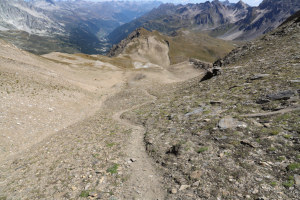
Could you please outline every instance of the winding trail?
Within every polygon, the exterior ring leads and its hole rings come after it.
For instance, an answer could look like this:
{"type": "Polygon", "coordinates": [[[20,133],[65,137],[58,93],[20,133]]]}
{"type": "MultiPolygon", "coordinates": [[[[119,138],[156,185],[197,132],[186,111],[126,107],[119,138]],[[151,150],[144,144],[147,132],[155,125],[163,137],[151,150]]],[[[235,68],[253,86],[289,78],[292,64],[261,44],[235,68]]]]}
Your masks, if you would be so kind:
{"type": "Polygon", "coordinates": [[[132,128],[132,134],[127,148],[125,152],[127,156],[126,161],[132,161],[129,169],[130,173],[130,177],[123,189],[124,193],[122,199],[129,199],[152,200],[161,200],[165,198],[162,181],[162,176],[158,173],[153,161],[147,154],[144,142],[145,129],[142,126],[136,125],[129,121],[121,118],[122,114],[129,111],[150,103],[158,99],[144,90],[147,95],[153,99],[146,102],[118,112],[113,115],[113,119],[122,124],[128,127],[132,128]]]}

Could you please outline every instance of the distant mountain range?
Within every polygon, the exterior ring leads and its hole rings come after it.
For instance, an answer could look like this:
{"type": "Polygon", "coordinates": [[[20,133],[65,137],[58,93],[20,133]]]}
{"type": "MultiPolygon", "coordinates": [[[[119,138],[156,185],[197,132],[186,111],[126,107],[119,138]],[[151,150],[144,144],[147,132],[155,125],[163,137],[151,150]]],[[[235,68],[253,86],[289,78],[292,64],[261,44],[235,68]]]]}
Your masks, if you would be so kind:
{"type": "Polygon", "coordinates": [[[117,28],[107,36],[112,43],[118,43],[130,33],[138,27],[143,27],[149,30],[156,30],[168,34],[172,34],[173,31],[184,28],[208,32],[213,36],[230,40],[248,40],[253,39],[263,34],[272,30],[278,26],[288,17],[300,9],[300,0],[265,0],[257,7],[252,7],[241,1],[237,3],[229,3],[229,1],[223,1],[213,0],[215,1],[196,4],[179,5],[169,4],[164,4],[143,16],[117,28]]]}
{"type": "Polygon", "coordinates": [[[90,2],[82,0],[71,1],[71,0],[0,0],[0,37],[6,39],[20,47],[31,52],[41,54],[53,51],[74,52],[81,52],[91,54],[101,53],[105,52],[110,48],[110,44],[105,41],[105,36],[119,26],[141,16],[147,12],[160,5],[161,3],[157,1],[139,2],[119,2],[115,1],[105,2],[90,2]]]}

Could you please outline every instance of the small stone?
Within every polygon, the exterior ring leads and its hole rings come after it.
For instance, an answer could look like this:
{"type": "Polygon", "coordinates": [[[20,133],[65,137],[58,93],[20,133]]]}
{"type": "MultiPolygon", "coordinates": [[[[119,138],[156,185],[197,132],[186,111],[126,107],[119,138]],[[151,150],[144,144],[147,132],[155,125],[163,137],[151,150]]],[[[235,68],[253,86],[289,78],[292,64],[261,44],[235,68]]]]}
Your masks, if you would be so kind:
{"type": "Polygon", "coordinates": [[[210,104],[214,105],[218,104],[222,104],[222,101],[210,101],[210,104]]]}
{"type": "Polygon", "coordinates": [[[176,194],[177,193],[177,189],[173,188],[171,191],[172,194],[176,194]]]}
{"type": "Polygon", "coordinates": [[[245,199],[250,199],[252,197],[249,195],[244,196],[247,198],[245,199]]]}
{"type": "Polygon", "coordinates": [[[209,119],[205,119],[202,121],[206,122],[210,122],[212,120],[209,119]]]}
{"type": "Polygon", "coordinates": [[[131,158],[130,160],[131,162],[135,162],[138,161],[134,158],[131,158]]]}
{"type": "Polygon", "coordinates": [[[74,191],[78,190],[77,189],[77,187],[73,186],[70,188],[74,191]]]}
{"type": "Polygon", "coordinates": [[[258,74],[254,75],[254,76],[249,79],[251,80],[255,80],[262,79],[269,76],[269,74],[258,74]]]}
{"type": "Polygon", "coordinates": [[[290,80],[291,83],[300,83],[300,80],[290,80]]]}
{"type": "Polygon", "coordinates": [[[219,121],[218,126],[220,129],[226,129],[233,128],[235,127],[235,123],[233,118],[231,116],[227,116],[223,118],[219,121]]]}
{"type": "Polygon", "coordinates": [[[181,191],[185,190],[191,186],[189,185],[181,185],[179,191],[181,191]]]}
{"type": "Polygon", "coordinates": [[[233,129],[238,127],[241,128],[247,128],[247,124],[243,122],[241,122],[235,119],[230,116],[226,116],[220,120],[218,124],[218,126],[219,128],[224,130],[225,129],[233,129]]]}
{"type": "Polygon", "coordinates": [[[258,127],[263,127],[263,125],[255,120],[252,120],[253,124],[258,127]]]}
{"type": "Polygon", "coordinates": [[[197,171],[193,171],[190,176],[193,180],[194,179],[199,180],[201,178],[202,172],[199,170],[195,170],[197,171]]]}
{"type": "Polygon", "coordinates": [[[195,181],[197,182],[194,182],[192,186],[197,187],[200,185],[200,181],[195,181]]]}
{"type": "Polygon", "coordinates": [[[258,189],[254,189],[252,192],[252,194],[257,194],[259,192],[258,189]]]}
{"type": "Polygon", "coordinates": [[[203,108],[199,107],[201,108],[198,108],[194,110],[193,111],[186,114],[184,115],[187,117],[193,115],[198,114],[203,112],[203,108]]]}

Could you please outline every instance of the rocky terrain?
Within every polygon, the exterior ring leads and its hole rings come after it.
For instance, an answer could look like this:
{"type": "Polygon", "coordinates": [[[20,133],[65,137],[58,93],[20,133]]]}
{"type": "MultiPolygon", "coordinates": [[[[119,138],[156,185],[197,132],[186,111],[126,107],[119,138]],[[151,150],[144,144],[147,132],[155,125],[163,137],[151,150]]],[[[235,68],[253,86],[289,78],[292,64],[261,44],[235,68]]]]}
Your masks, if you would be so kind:
{"type": "Polygon", "coordinates": [[[158,98],[156,102],[125,113],[123,117],[144,126],[146,130],[144,141],[148,152],[159,165],[164,174],[166,188],[168,192],[166,199],[293,199],[299,199],[300,186],[299,123],[300,106],[299,101],[300,34],[300,17],[299,12],[275,31],[257,40],[236,49],[223,59],[216,62],[215,67],[221,66],[222,73],[204,81],[202,76],[181,84],[173,84],[164,89],[153,89],[148,92],[158,98]]]}
{"type": "Polygon", "coordinates": [[[299,1],[293,0],[281,0],[277,1],[269,0],[265,0],[257,7],[252,7],[239,0],[237,4],[213,0],[215,1],[196,4],[179,5],[169,4],[164,4],[146,14],[141,17],[134,20],[117,28],[107,36],[112,43],[118,43],[136,28],[143,27],[148,30],[156,30],[163,33],[170,34],[175,30],[178,30],[182,28],[195,30],[209,32],[212,36],[229,40],[250,40],[262,35],[272,30],[278,26],[288,17],[300,9],[299,1]]]}

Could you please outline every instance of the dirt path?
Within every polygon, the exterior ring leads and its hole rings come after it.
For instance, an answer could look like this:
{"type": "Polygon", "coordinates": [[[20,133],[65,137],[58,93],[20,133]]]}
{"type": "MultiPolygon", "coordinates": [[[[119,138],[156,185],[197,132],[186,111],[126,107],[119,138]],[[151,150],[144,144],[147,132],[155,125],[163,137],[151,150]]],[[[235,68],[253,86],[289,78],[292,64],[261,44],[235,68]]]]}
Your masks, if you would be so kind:
{"type": "Polygon", "coordinates": [[[126,119],[122,119],[121,115],[126,112],[132,110],[156,100],[156,97],[152,96],[145,90],[146,94],[153,100],[149,100],[149,101],[118,112],[113,115],[113,119],[126,126],[132,128],[132,134],[127,148],[125,152],[127,156],[126,161],[131,164],[129,169],[130,173],[130,177],[127,183],[124,187],[122,199],[130,199],[153,200],[159,200],[164,199],[164,192],[162,184],[162,178],[159,174],[156,169],[153,161],[148,155],[145,148],[144,139],[145,129],[141,126],[135,125],[126,119]]]}

